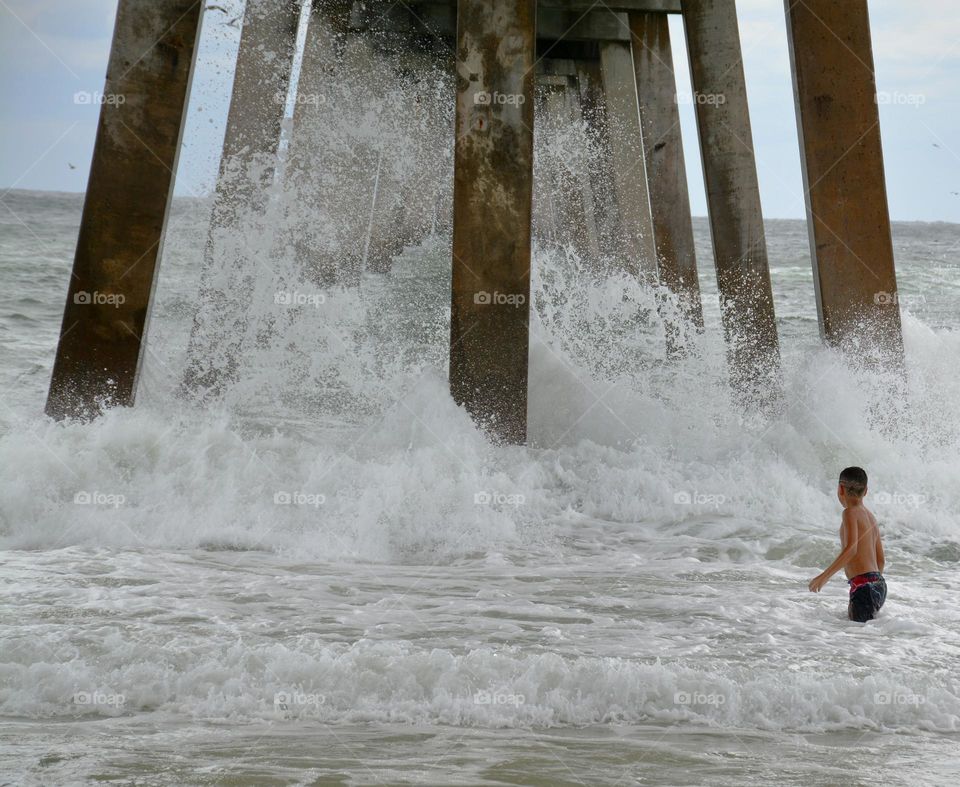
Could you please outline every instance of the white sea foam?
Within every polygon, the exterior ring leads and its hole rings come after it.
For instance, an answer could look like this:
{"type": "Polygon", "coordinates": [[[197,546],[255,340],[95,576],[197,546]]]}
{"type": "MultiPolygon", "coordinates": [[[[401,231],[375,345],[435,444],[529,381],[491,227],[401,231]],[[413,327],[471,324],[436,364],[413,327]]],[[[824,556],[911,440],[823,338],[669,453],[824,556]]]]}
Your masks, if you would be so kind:
{"type": "Polygon", "coordinates": [[[782,279],[785,409],[771,417],[742,411],[730,400],[713,286],[704,275],[707,329],[691,358],[665,365],[654,296],[626,278],[600,277],[574,257],[543,246],[536,253],[529,409],[531,448],[493,447],[451,399],[445,381],[447,248],[435,238],[397,258],[392,273],[366,279],[359,291],[327,291],[323,309],[283,312],[270,281],[249,314],[247,355],[235,385],[218,401],[198,403],[177,397],[196,284],[197,242],[186,230],[169,245],[137,408],[112,410],[91,424],[54,424],[39,414],[49,365],[30,366],[39,342],[48,357],[55,342],[56,308],[30,312],[41,333],[25,330],[10,346],[21,371],[10,378],[0,434],[0,538],[5,554],[0,704],[4,716],[28,719],[164,719],[176,725],[217,720],[256,725],[307,721],[549,729],[585,725],[767,731],[777,740],[790,733],[898,731],[931,736],[958,732],[960,694],[952,663],[960,641],[957,593],[960,418],[949,404],[960,395],[952,370],[960,360],[960,339],[941,314],[905,312],[906,400],[890,396],[899,384],[884,370],[853,369],[819,345],[801,293],[808,280],[782,279]],[[862,627],[845,620],[845,588],[839,578],[813,597],[805,583],[837,553],[836,473],[845,464],[865,464],[887,548],[890,599],[878,619],[862,627]]]}

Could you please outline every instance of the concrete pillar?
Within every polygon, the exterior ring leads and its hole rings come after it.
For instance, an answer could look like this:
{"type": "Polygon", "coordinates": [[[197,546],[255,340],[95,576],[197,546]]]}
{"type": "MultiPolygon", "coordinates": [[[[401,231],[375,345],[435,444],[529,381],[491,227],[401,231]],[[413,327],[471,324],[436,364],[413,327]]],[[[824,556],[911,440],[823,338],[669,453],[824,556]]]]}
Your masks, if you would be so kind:
{"type": "Polygon", "coordinates": [[[779,350],[759,191],[735,5],[733,0],[684,0],[682,7],[689,54],[695,106],[723,322],[730,349],[731,381],[746,398],[762,397],[779,376],[779,350]]]}
{"type": "Polygon", "coordinates": [[[605,93],[599,60],[576,59],[575,63],[580,107],[586,126],[593,160],[584,182],[586,205],[590,206],[596,231],[598,252],[605,257],[616,259],[622,256],[617,200],[611,185],[613,178],[605,93]]]}
{"type": "Polygon", "coordinates": [[[895,362],[902,362],[903,346],[889,215],[886,192],[867,0],[848,0],[842,3],[812,0],[800,3],[788,1],[786,7],[811,250],[821,334],[828,343],[895,362]]]}
{"type": "MultiPolygon", "coordinates": [[[[296,230],[292,239],[300,266],[319,287],[358,286],[363,273],[366,243],[376,192],[384,194],[389,190],[377,176],[380,157],[373,139],[350,126],[350,121],[370,122],[358,115],[357,106],[375,99],[383,100],[386,80],[369,80],[368,75],[387,67],[382,58],[377,56],[370,36],[352,29],[351,20],[352,3],[341,0],[313,0],[294,108],[293,131],[290,149],[289,182],[295,191],[296,230]]],[[[376,252],[375,229],[371,234],[371,246],[376,252]]]]}
{"type": "Polygon", "coordinates": [[[226,127],[212,223],[214,227],[225,226],[259,205],[273,178],[294,54],[302,0],[247,0],[226,127]]]}
{"type": "Polygon", "coordinates": [[[612,169],[612,182],[617,202],[626,264],[629,271],[651,284],[657,282],[657,262],[653,223],[648,190],[643,137],[640,120],[631,49],[629,44],[603,41],[600,45],[601,69],[606,106],[606,118],[609,137],[612,169]]]}
{"type": "Polygon", "coordinates": [[[538,135],[544,130],[553,135],[551,146],[554,153],[549,164],[549,186],[542,198],[552,201],[555,241],[562,246],[573,248],[582,259],[598,259],[600,254],[591,187],[587,162],[588,153],[584,137],[583,120],[576,83],[576,73],[573,61],[555,61],[550,64],[552,73],[539,76],[539,87],[542,94],[542,112],[543,124],[538,126],[538,135]]]}
{"type": "MultiPolygon", "coordinates": [[[[212,282],[219,272],[218,267],[240,265],[237,259],[221,259],[217,257],[218,240],[242,231],[254,217],[262,215],[266,195],[274,177],[302,4],[301,0],[248,0],[246,4],[209,232],[205,254],[205,265],[201,282],[201,300],[208,303],[217,296],[212,282]]],[[[231,367],[226,369],[211,364],[210,337],[204,336],[206,316],[201,308],[195,316],[188,349],[184,385],[186,389],[218,390],[232,373],[240,350],[242,331],[234,328],[214,341],[227,343],[223,353],[231,367]]],[[[236,321],[240,324],[246,317],[239,309],[242,294],[231,278],[229,291],[223,299],[237,307],[236,321]]]]}
{"type": "Polygon", "coordinates": [[[96,416],[104,404],[133,405],[152,296],[176,167],[204,4],[191,0],[119,0],[98,128],[73,268],[46,408],[47,414],[55,418],[96,416]]]}
{"type": "Polygon", "coordinates": [[[456,115],[450,381],[452,396],[498,441],[522,444],[526,438],[534,90],[535,28],[536,0],[458,0],[456,115]]]}
{"type": "MultiPolygon", "coordinates": [[[[448,143],[453,125],[452,101],[454,94],[452,82],[447,96],[438,87],[439,75],[453,74],[452,61],[423,49],[423,45],[405,37],[388,50],[377,50],[376,56],[389,67],[383,68],[389,81],[382,111],[393,136],[377,141],[380,177],[377,183],[375,203],[369,228],[369,250],[366,256],[366,270],[377,272],[389,272],[393,260],[406,246],[421,243],[430,232],[439,182],[445,190],[452,190],[453,160],[441,154],[437,147],[439,138],[448,143]]],[[[398,4],[394,10],[407,10],[398,4]]]]}
{"type": "Polygon", "coordinates": [[[683,151],[672,54],[667,14],[658,13],[630,13],[629,18],[633,44],[633,59],[642,128],[660,284],[668,288],[677,299],[688,321],[702,329],[703,321],[691,215],[683,151]]]}

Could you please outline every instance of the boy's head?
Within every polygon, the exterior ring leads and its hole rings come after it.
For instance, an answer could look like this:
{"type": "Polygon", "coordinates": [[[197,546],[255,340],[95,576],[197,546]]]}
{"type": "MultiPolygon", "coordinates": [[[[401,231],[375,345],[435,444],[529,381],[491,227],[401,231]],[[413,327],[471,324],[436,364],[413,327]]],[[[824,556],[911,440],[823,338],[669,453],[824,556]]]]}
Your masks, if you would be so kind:
{"type": "Polygon", "coordinates": [[[860,467],[852,466],[844,469],[840,474],[839,481],[840,493],[852,500],[858,500],[864,497],[867,490],[868,481],[866,472],[860,467]]]}

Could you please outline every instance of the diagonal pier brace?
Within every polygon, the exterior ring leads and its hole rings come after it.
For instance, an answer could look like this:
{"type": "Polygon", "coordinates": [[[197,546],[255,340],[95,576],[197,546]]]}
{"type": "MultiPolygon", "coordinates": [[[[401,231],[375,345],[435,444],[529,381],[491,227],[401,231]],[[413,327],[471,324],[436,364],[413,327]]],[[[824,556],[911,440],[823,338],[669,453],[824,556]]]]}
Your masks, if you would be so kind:
{"type": "Polygon", "coordinates": [[[177,163],[204,3],[193,0],[120,0],[117,14],[89,180],[85,198],[78,241],[46,407],[47,414],[55,418],[96,416],[104,404],[132,405],[143,352],[148,317],[177,163]]]}
{"type": "Polygon", "coordinates": [[[814,280],[821,334],[827,343],[899,365],[903,359],[903,343],[884,169],[867,0],[846,0],[842,3],[819,0],[787,0],[786,8],[814,280]]]}

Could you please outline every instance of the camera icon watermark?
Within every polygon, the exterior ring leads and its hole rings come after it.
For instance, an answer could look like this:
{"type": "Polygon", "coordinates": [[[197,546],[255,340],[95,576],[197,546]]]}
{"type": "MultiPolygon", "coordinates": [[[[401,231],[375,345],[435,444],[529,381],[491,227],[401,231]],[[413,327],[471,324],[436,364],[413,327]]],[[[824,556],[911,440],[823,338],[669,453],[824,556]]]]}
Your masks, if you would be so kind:
{"type": "Polygon", "coordinates": [[[926,503],[928,498],[925,494],[894,492],[879,492],[872,497],[874,505],[896,505],[909,508],[918,508],[922,506],[926,503]]]}
{"type": "MultiPolygon", "coordinates": [[[[298,93],[293,98],[293,102],[295,106],[311,106],[318,107],[326,103],[326,96],[318,93],[298,93]]],[[[279,104],[286,104],[287,100],[287,95],[279,91],[274,94],[274,101],[279,104]]]]}
{"type": "Polygon", "coordinates": [[[102,706],[114,708],[121,708],[126,702],[125,694],[120,693],[113,693],[97,691],[91,692],[86,692],[83,691],[74,693],[72,700],[75,705],[84,706],[102,706]]]}
{"type": "Polygon", "coordinates": [[[906,93],[898,91],[878,91],[875,95],[875,103],[878,105],[888,105],[911,106],[918,107],[926,103],[926,95],[922,93],[906,93]]]}
{"type": "Polygon", "coordinates": [[[526,498],[524,494],[520,493],[506,494],[498,492],[479,491],[474,494],[474,505],[508,505],[518,507],[526,503],[526,498]]]}
{"type": "Polygon", "coordinates": [[[505,305],[517,307],[522,306],[526,301],[526,296],[522,293],[501,293],[497,291],[491,292],[483,291],[479,291],[474,294],[474,303],[477,305],[505,305]]]}
{"type": "Polygon", "coordinates": [[[87,291],[79,291],[74,293],[73,300],[74,304],[81,305],[107,305],[117,308],[124,304],[126,300],[125,294],[119,293],[102,293],[98,291],[91,292],[87,291]]]}
{"type": "Polygon", "coordinates": [[[525,695],[512,693],[500,692],[492,692],[484,690],[479,690],[473,694],[473,702],[477,705],[507,705],[515,707],[525,704],[525,695]]]}
{"type": "Polygon", "coordinates": [[[726,103],[726,96],[722,93],[705,93],[696,92],[692,93],[678,93],[674,95],[675,102],[679,105],[720,106],[726,103]]]}
{"type": "Polygon", "coordinates": [[[526,96],[521,93],[505,93],[481,91],[476,91],[473,97],[475,105],[485,106],[500,105],[522,106],[526,100],[526,96]]]}
{"type": "Polygon", "coordinates": [[[674,703],[678,705],[692,706],[696,705],[717,706],[725,704],[727,697],[721,693],[690,692],[684,691],[674,693],[674,703]]]}
{"type": "Polygon", "coordinates": [[[274,493],[273,500],[275,505],[310,506],[317,508],[326,502],[326,495],[317,493],[307,493],[299,491],[287,491],[279,490],[274,493]]]}
{"type": "Polygon", "coordinates": [[[126,96],[122,94],[105,94],[99,91],[79,91],[73,94],[73,103],[77,105],[88,105],[111,106],[119,107],[126,103],[126,96]]]}
{"type": "Polygon", "coordinates": [[[326,700],[325,695],[318,693],[308,693],[297,690],[290,690],[288,691],[279,691],[274,694],[274,706],[276,710],[283,711],[288,711],[300,708],[316,708],[325,704],[326,700]]]}
{"type": "Polygon", "coordinates": [[[683,490],[679,490],[674,493],[673,500],[675,505],[689,505],[710,506],[718,508],[726,503],[728,499],[726,495],[718,493],[708,493],[695,490],[691,491],[683,490]]]}
{"type": "Polygon", "coordinates": [[[73,500],[74,504],[79,505],[85,505],[104,506],[118,508],[126,503],[126,498],[123,494],[115,493],[106,493],[94,490],[94,491],[81,490],[75,493],[73,500]]]}
{"type": "Polygon", "coordinates": [[[891,292],[881,291],[874,294],[874,303],[879,306],[901,305],[907,308],[911,308],[915,306],[925,304],[927,300],[923,294],[910,295],[897,292],[891,292]]]}
{"type": "Polygon", "coordinates": [[[278,305],[291,306],[297,307],[302,306],[312,306],[317,309],[326,302],[326,296],[322,293],[305,293],[298,291],[279,291],[274,294],[274,303],[278,305]]]}
{"type": "Polygon", "coordinates": [[[878,705],[883,705],[908,706],[912,705],[916,706],[924,704],[927,698],[923,695],[907,692],[895,692],[886,691],[874,693],[874,703],[878,705]]]}

